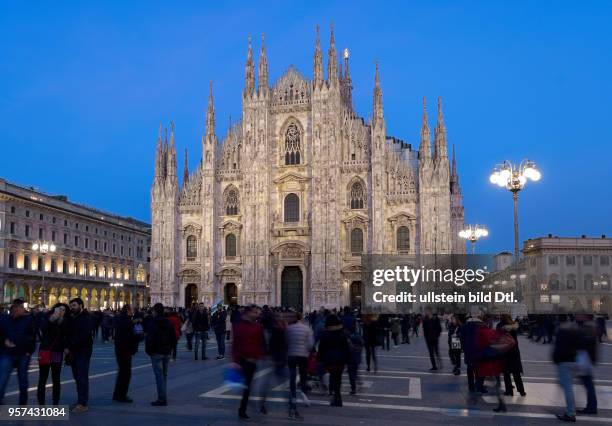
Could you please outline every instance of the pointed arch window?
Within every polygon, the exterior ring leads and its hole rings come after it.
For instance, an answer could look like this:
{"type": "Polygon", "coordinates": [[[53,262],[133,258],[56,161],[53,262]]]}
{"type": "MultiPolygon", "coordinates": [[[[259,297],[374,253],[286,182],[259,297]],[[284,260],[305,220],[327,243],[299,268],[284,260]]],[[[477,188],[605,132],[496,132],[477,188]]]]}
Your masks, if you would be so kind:
{"type": "Polygon", "coordinates": [[[189,259],[195,259],[197,256],[197,240],[195,236],[191,235],[187,237],[186,244],[186,257],[189,259]]]}
{"type": "Polygon", "coordinates": [[[358,256],[362,254],[363,250],[363,233],[362,229],[358,228],[354,228],[351,232],[351,251],[353,256],[358,256]]]}
{"type": "Polygon", "coordinates": [[[400,226],[397,230],[397,236],[396,234],[397,242],[396,240],[397,246],[397,251],[400,253],[405,253],[409,252],[410,246],[410,235],[408,227],[404,226],[400,226]]]}
{"type": "Polygon", "coordinates": [[[299,216],[300,212],[299,205],[299,198],[296,194],[292,193],[286,196],[284,202],[284,222],[299,222],[299,216]]]}
{"type": "Polygon", "coordinates": [[[350,209],[363,209],[365,202],[365,191],[362,183],[358,181],[353,183],[351,187],[350,196],[350,209]]]}
{"type": "Polygon", "coordinates": [[[285,135],[285,165],[297,165],[301,163],[301,137],[300,132],[296,124],[292,122],[287,128],[285,135]]]}
{"type": "Polygon", "coordinates": [[[236,238],[235,234],[231,233],[226,236],[225,241],[225,256],[229,258],[234,257],[235,257],[237,252],[236,247],[236,238]]]}
{"type": "Polygon", "coordinates": [[[238,215],[239,211],[239,199],[237,190],[232,188],[227,192],[225,200],[225,207],[226,215],[238,215]]]}

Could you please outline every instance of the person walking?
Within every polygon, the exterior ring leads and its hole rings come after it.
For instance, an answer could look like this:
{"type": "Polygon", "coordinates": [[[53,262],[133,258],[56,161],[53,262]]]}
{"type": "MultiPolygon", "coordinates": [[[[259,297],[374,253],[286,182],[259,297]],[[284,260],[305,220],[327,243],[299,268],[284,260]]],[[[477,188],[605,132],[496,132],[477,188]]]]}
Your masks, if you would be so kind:
{"type": "Polygon", "coordinates": [[[442,330],[439,319],[437,316],[432,315],[432,309],[428,307],[425,310],[425,317],[423,321],[423,336],[424,336],[429,354],[432,367],[429,371],[435,371],[442,367],[442,362],[439,353],[439,338],[442,330]]]}
{"type": "Polygon", "coordinates": [[[226,327],[227,313],[221,304],[217,309],[212,316],[211,321],[211,325],[214,331],[216,339],[218,350],[218,355],[216,359],[220,360],[225,358],[225,349],[226,327]]]}
{"type": "Polygon", "coordinates": [[[37,389],[37,400],[39,405],[45,405],[46,385],[50,371],[52,382],[52,401],[53,405],[58,405],[61,393],[61,383],[60,383],[62,364],[67,337],[67,313],[69,309],[68,305],[61,303],[56,303],[50,311],[43,316],[40,326],[40,343],[38,352],[39,374],[37,389]]]}
{"type": "Polygon", "coordinates": [[[296,312],[291,324],[287,328],[286,332],[287,346],[287,351],[290,382],[289,415],[290,418],[300,418],[299,414],[297,410],[297,392],[296,379],[297,373],[299,370],[301,397],[307,404],[310,404],[306,395],[307,389],[307,365],[309,355],[314,345],[314,338],[311,328],[303,322],[303,318],[301,312],[296,312]]]}
{"type": "Polygon", "coordinates": [[[449,356],[451,363],[453,366],[453,373],[456,375],[460,375],[461,363],[461,323],[460,319],[456,316],[452,314],[448,327],[448,338],[449,356]]]}
{"type": "Polygon", "coordinates": [[[176,311],[173,310],[168,313],[167,318],[173,326],[175,333],[176,337],[174,345],[172,349],[172,360],[176,362],[178,347],[178,342],[180,338],[181,334],[181,327],[182,329],[181,319],[176,311]]]}
{"type": "Polygon", "coordinates": [[[233,331],[234,335],[232,349],[232,357],[233,361],[240,366],[244,380],[245,386],[239,407],[238,415],[240,419],[245,420],[250,419],[246,411],[250,394],[252,381],[256,370],[256,363],[264,354],[264,349],[263,344],[264,340],[263,327],[257,321],[260,315],[260,309],[254,305],[250,305],[245,307],[240,319],[234,324],[233,331]]]}
{"type": "Polygon", "coordinates": [[[23,299],[15,299],[11,304],[9,313],[0,317],[0,335],[3,339],[0,343],[0,406],[4,401],[5,391],[13,368],[17,368],[17,372],[19,387],[19,405],[26,405],[28,398],[28,369],[31,356],[35,348],[35,330],[32,316],[28,314],[25,308],[23,299]]]}
{"type": "Polygon", "coordinates": [[[133,320],[133,311],[130,305],[127,304],[122,307],[119,315],[115,317],[114,334],[115,338],[114,340],[115,354],[118,367],[118,371],[112,399],[117,402],[130,403],[134,401],[128,396],[129,385],[131,379],[132,359],[138,350],[139,338],[135,331],[135,326],[133,320]]]}
{"type": "Polygon", "coordinates": [[[155,376],[157,391],[157,399],[150,404],[153,406],[166,406],[168,402],[167,399],[167,381],[168,367],[171,353],[176,341],[176,333],[174,328],[168,319],[164,316],[164,306],[160,303],[156,303],[153,307],[153,318],[146,333],[145,346],[145,352],[150,356],[153,371],[155,376]]]}
{"type": "Polygon", "coordinates": [[[84,301],[80,298],[74,298],[69,303],[71,315],[68,322],[67,337],[67,346],[65,353],[67,359],[67,363],[71,365],[72,371],[77,389],[77,401],[73,407],[72,412],[77,413],[88,411],[89,389],[89,373],[90,361],[93,349],[93,331],[95,323],[91,314],[84,309],[84,301]]]}
{"type": "Polygon", "coordinates": [[[578,327],[578,331],[581,344],[576,356],[577,370],[577,374],[584,386],[587,394],[586,408],[576,410],[577,414],[586,415],[595,415],[598,411],[598,405],[595,387],[594,385],[593,368],[597,361],[598,355],[598,344],[599,338],[597,330],[597,326],[592,320],[592,315],[581,314],[576,317],[578,327]]]}
{"type": "Polygon", "coordinates": [[[350,354],[348,340],[343,330],[342,324],[336,314],[330,314],[325,321],[325,329],[321,334],[319,342],[317,358],[323,363],[330,376],[329,381],[329,386],[332,397],[329,405],[340,407],[342,406],[341,390],[342,374],[345,366],[349,360],[350,354]]]}
{"type": "Polygon", "coordinates": [[[504,395],[509,396],[514,396],[512,381],[513,377],[517,390],[522,397],[527,396],[524,387],[521,375],[523,371],[520,352],[518,344],[518,324],[513,321],[510,315],[506,314],[501,316],[498,328],[510,334],[515,342],[515,346],[503,355],[504,370],[503,373],[504,377],[505,391],[504,395]]]}
{"type": "Polygon", "coordinates": [[[466,366],[466,370],[469,392],[474,393],[474,392],[487,393],[486,389],[484,385],[484,378],[476,377],[475,370],[476,363],[479,359],[481,355],[477,348],[476,339],[480,328],[486,327],[485,323],[482,320],[482,312],[477,316],[469,318],[461,330],[461,344],[464,354],[464,362],[466,366]]]}
{"type": "Polygon", "coordinates": [[[573,386],[573,376],[576,369],[576,359],[578,351],[581,345],[580,336],[576,324],[569,322],[566,314],[559,314],[559,327],[555,338],[552,358],[557,367],[560,385],[564,392],[566,403],[566,409],[565,413],[556,415],[558,419],[567,422],[576,422],[576,413],[573,386]]]}
{"type": "Polygon", "coordinates": [[[376,348],[379,344],[378,328],[376,318],[373,314],[365,314],[363,318],[363,336],[366,359],[366,371],[370,372],[372,362],[374,365],[374,372],[377,372],[377,365],[376,348]]]}
{"type": "Polygon", "coordinates": [[[206,353],[206,349],[208,338],[208,334],[210,327],[210,323],[208,311],[203,303],[200,303],[193,317],[192,321],[194,332],[194,337],[195,341],[194,348],[194,354],[195,360],[198,360],[198,351],[201,343],[201,360],[207,360],[206,353]]]}
{"type": "Polygon", "coordinates": [[[398,347],[399,343],[399,338],[401,331],[401,321],[399,317],[395,316],[390,320],[391,324],[391,334],[394,346],[398,347]]]}
{"type": "Polygon", "coordinates": [[[357,390],[356,383],[357,385],[358,370],[362,357],[362,353],[364,344],[364,340],[359,332],[356,328],[349,336],[348,340],[349,344],[350,354],[349,360],[347,366],[348,375],[351,389],[350,394],[355,395],[357,390]]]}

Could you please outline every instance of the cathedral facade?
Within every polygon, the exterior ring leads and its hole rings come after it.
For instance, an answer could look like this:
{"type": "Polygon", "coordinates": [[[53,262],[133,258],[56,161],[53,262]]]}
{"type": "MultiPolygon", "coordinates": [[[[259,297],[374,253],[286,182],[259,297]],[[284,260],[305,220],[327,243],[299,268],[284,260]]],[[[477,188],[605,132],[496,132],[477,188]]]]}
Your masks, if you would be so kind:
{"type": "Polygon", "coordinates": [[[352,105],[352,84],[347,50],[339,62],[332,29],[325,73],[318,29],[314,54],[312,79],[307,79],[292,66],[273,84],[269,85],[267,61],[263,38],[256,71],[250,40],[246,61],[241,120],[231,127],[221,142],[217,141],[212,83],[206,112],[206,130],[202,140],[202,158],[197,168],[189,174],[186,153],[183,177],[179,184],[173,129],[158,138],[152,196],[151,301],[181,307],[194,302],[283,305],[301,309],[361,304],[361,254],[388,254],[465,253],[465,245],[457,236],[465,221],[454,153],[450,162],[440,99],[432,147],[425,102],[419,149],[386,133],[381,84],[376,66],[372,116],[368,122],[356,114],[352,105]]]}

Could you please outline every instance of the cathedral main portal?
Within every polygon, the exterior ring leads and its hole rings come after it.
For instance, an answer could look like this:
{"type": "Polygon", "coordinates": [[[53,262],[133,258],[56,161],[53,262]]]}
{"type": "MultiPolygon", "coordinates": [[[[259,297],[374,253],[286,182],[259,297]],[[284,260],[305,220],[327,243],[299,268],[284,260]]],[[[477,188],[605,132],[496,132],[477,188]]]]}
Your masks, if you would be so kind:
{"type": "Polygon", "coordinates": [[[289,307],[301,311],[303,308],[303,278],[301,269],[297,266],[288,266],[283,269],[281,277],[281,305],[284,307],[289,307]]]}

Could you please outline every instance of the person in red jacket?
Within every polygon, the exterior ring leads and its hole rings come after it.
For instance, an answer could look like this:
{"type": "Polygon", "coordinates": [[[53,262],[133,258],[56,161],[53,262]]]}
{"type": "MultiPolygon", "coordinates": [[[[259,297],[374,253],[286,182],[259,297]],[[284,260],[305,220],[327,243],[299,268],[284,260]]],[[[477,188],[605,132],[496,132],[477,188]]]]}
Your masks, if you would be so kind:
{"type": "Polygon", "coordinates": [[[232,355],[233,361],[241,366],[245,386],[239,408],[238,416],[245,421],[251,418],[246,414],[246,410],[249,398],[252,380],[256,370],[256,363],[264,354],[264,339],[263,328],[257,321],[260,315],[260,310],[256,305],[246,306],[240,320],[235,325],[233,331],[234,336],[232,350],[232,355]]]}
{"type": "Polygon", "coordinates": [[[177,351],[178,341],[181,335],[181,327],[182,325],[181,320],[176,311],[172,311],[168,314],[167,318],[170,322],[174,329],[175,330],[176,338],[172,351],[172,360],[176,362],[177,355],[177,351]]]}
{"type": "Polygon", "coordinates": [[[475,365],[475,374],[477,378],[493,377],[495,380],[495,385],[496,395],[498,399],[498,407],[493,410],[496,412],[505,412],[507,408],[501,396],[501,381],[500,377],[504,369],[503,354],[509,350],[506,337],[507,333],[487,327],[482,327],[477,329],[475,338],[477,358],[475,365]]]}

